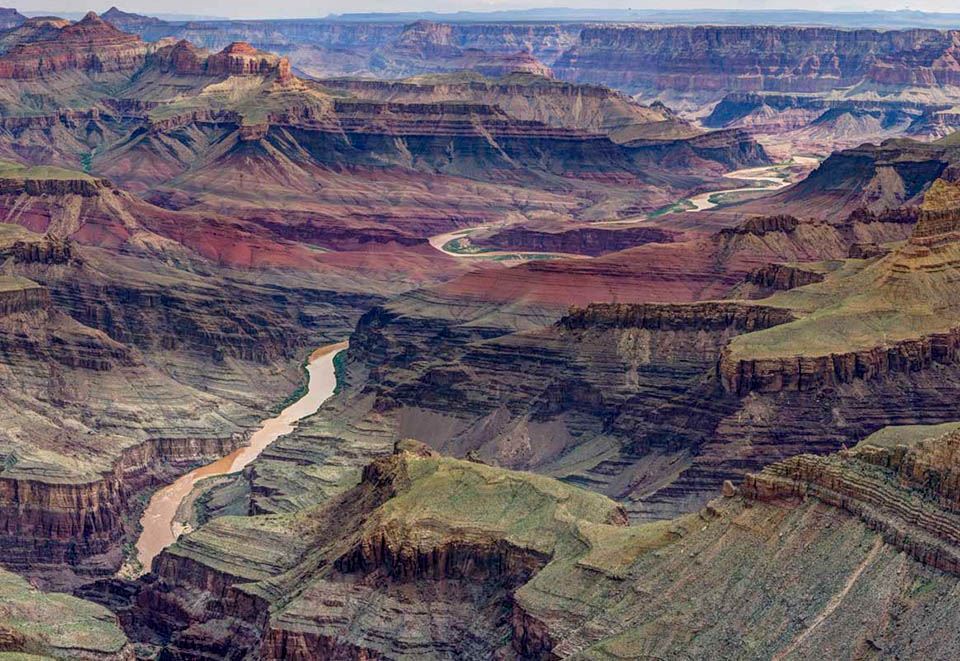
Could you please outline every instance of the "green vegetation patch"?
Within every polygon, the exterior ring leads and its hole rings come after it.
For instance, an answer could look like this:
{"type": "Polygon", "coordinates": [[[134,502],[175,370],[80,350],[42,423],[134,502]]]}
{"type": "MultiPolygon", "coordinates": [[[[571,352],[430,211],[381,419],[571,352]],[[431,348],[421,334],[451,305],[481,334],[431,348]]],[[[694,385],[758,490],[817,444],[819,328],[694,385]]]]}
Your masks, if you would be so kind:
{"type": "Polygon", "coordinates": [[[960,421],[929,425],[910,425],[888,426],[877,431],[860,441],[856,447],[870,445],[887,448],[891,448],[901,445],[912,445],[926,439],[938,437],[960,428],[960,421]]]}
{"type": "Polygon", "coordinates": [[[83,172],[52,166],[27,166],[10,160],[0,160],[0,178],[10,178],[44,180],[54,179],[59,180],[74,180],[78,179],[90,181],[96,181],[95,177],[83,172]]]}
{"type": "Polygon", "coordinates": [[[19,632],[38,649],[30,649],[44,655],[50,653],[57,656],[56,650],[83,650],[104,654],[118,654],[127,645],[127,640],[117,623],[115,615],[103,606],[62,593],[47,593],[37,590],[20,577],[0,569],[0,629],[11,629],[19,632]]]}
{"type": "Polygon", "coordinates": [[[449,241],[442,247],[444,251],[460,254],[469,255],[474,255],[491,252],[495,250],[472,244],[468,237],[462,238],[456,238],[449,241]]]}
{"type": "Polygon", "coordinates": [[[333,393],[335,395],[339,394],[343,389],[346,383],[347,373],[346,367],[347,357],[347,350],[341,350],[336,353],[332,360],[335,378],[335,385],[333,393]]]}
{"type": "Polygon", "coordinates": [[[697,207],[693,202],[688,199],[683,199],[672,204],[653,211],[647,214],[647,218],[654,218],[671,213],[682,213],[693,210],[697,207]]]}

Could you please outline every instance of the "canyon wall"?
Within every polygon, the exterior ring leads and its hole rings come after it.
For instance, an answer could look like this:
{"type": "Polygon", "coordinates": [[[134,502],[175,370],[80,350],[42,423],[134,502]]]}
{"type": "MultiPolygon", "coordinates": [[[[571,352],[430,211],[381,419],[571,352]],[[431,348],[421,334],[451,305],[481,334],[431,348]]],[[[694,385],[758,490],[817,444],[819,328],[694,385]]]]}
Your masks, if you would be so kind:
{"type": "Polygon", "coordinates": [[[48,40],[33,41],[16,45],[0,56],[0,78],[24,81],[41,79],[76,70],[89,72],[95,75],[126,73],[132,73],[142,66],[145,60],[148,47],[138,36],[125,33],[120,31],[91,12],[79,22],[61,27],[58,33],[48,40]]]}
{"type": "Polygon", "coordinates": [[[887,31],[755,26],[686,27],[595,26],[582,29],[579,43],[552,64],[558,76],[571,80],[600,83],[621,89],[655,95],[667,90],[715,100],[728,93],[760,91],[820,93],[870,80],[882,83],[898,81],[928,86],[955,84],[959,71],[948,56],[956,50],[956,33],[929,30],[887,31]],[[910,77],[901,74],[912,70],[920,72],[910,77]]]}
{"type": "Polygon", "coordinates": [[[959,435],[955,431],[940,438],[932,438],[911,446],[882,447],[867,445],[826,457],[801,455],[773,465],[756,474],[747,476],[741,490],[750,499],[765,501],[814,498],[859,517],[881,534],[888,543],[904,551],[919,562],[955,575],[960,575],[960,523],[957,481],[959,435]],[[871,472],[868,467],[880,468],[871,472]]]}

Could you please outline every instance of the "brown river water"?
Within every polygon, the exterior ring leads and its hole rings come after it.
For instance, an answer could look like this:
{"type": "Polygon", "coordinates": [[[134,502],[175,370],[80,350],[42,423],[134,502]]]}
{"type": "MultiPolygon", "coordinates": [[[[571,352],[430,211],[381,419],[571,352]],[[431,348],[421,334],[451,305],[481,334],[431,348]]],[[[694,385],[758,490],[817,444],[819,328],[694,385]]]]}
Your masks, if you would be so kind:
{"type": "Polygon", "coordinates": [[[316,412],[320,405],[333,394],[336,384],[333,357],[348,345],[344,342],[318,348],[311,356],[307,368],[309,376],[307,392],[298,400],[286,408],[276,417],[265,420],[257,431],[252,434],[249,445],[239,448],[232,453],[183,475],[169,485],[155,492],[141,518],[142,531],[136,545],[138,556],[143,571],[149,571],[153,560],[163,549],[172,544],[188,528],[176,521],[175,516],[180,505],[200,480],[214,476],[230,474],[241,470],[253,461],[271,443],[279,437],[291,432],[299,420],[316,412]]]}

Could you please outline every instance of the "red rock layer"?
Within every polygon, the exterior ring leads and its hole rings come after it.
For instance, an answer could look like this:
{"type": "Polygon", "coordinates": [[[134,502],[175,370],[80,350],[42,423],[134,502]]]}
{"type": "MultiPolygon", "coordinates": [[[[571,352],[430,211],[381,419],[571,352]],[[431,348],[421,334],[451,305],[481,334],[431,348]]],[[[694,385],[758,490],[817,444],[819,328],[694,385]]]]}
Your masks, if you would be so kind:
{"type": "Polygon", "coordinates": [[[77,70],[93,75],[118,72],[132,73],[143,65],[148,47],[138,36],[121,32],[90,11],[81,21],[61,28],[53,39],[16,45],[0,57],[0,79],[31,80],[44,78],[64,71],[77,70]]]}
{"type": "Polygon", "coordinates": [[[275,73],[281,79],[287,79],[291,77],[289,61],[284,57],[260,51],[243,42],[234,42],[218,53],[211,55],[207,58],[205,69],[206,74],[216,76],[227,75],[264,75],[275,73]]]}
{"type": "Polygon", "coordinates": [[[602,83],[626,89],[672,90],[689,93],[722,95],[731,92],[771,91],[788,92],[822,92],[868,80],[883,83],[933,85],[956,84],[960,73],[956,58],[958,33],[929,30],[889,31],[759,26],[674,26],[670,27],[592,26],[582,30],[579,44],[565,53],[554,65],[554,69],[563,79],[602,83]]]}

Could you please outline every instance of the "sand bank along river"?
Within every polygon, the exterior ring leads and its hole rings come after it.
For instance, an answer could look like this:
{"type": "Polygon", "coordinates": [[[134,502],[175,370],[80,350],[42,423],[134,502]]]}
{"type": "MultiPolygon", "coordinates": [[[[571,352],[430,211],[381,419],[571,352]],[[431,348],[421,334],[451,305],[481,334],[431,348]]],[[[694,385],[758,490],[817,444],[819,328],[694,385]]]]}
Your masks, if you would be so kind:
{"type": "Polygon", "coordinates": [[[142,566],[142,571],[149,571],[153,560],[163,549],[172,544],[186,528],[174,519],[180,505],[199,481],[206,478],[237,472],[252,462],[271,443],[279,437],[291,432],[299,420],[314,413],[325,400],[332,396],[336,385],[333,357],[348,345],[344,342],[318,348],[311,356],[307,368],[309,378],[306,394],[286,408],[276,417],[265,420],[257,431],[252,434],[249,445],[239,448],[230,454],[185,474],[169,485],[155,492],[141,518],[142,531],[136,545],[138,559],[142,566]]]}
{"type": "MultiPolygon", "coordinates": [[[[725,194],[764,192],[773,192],[797,182],[782,176],[785,165],[801,166],[815,169],[820,163],[820,159],[794,155],[787,164],[752,167],[726,173],[723,177],[761,183],[760,187],[735,188],[712,190],[679,200],[676,205],[686,205],[671,211],[677,213],[701,211],[719,206],[718,197],[725,194]]],[[[511,258],[518,262],[541,257],[589,259],[586,255],[565,253],[518,250],[479,250],[474,251],[453,249],[452,242],[458,239],[469,239],[469,235],[480,230],[509,227],[511,222],[494,222],[436,235],[429,238],[430,245],[435,249],[451,257],[479,260],[484,259],[511,258]]],[[[660,213],[652,213],[627,218],[589,222],[591,227],[640,224],[655,219],[660,213]]]]}

